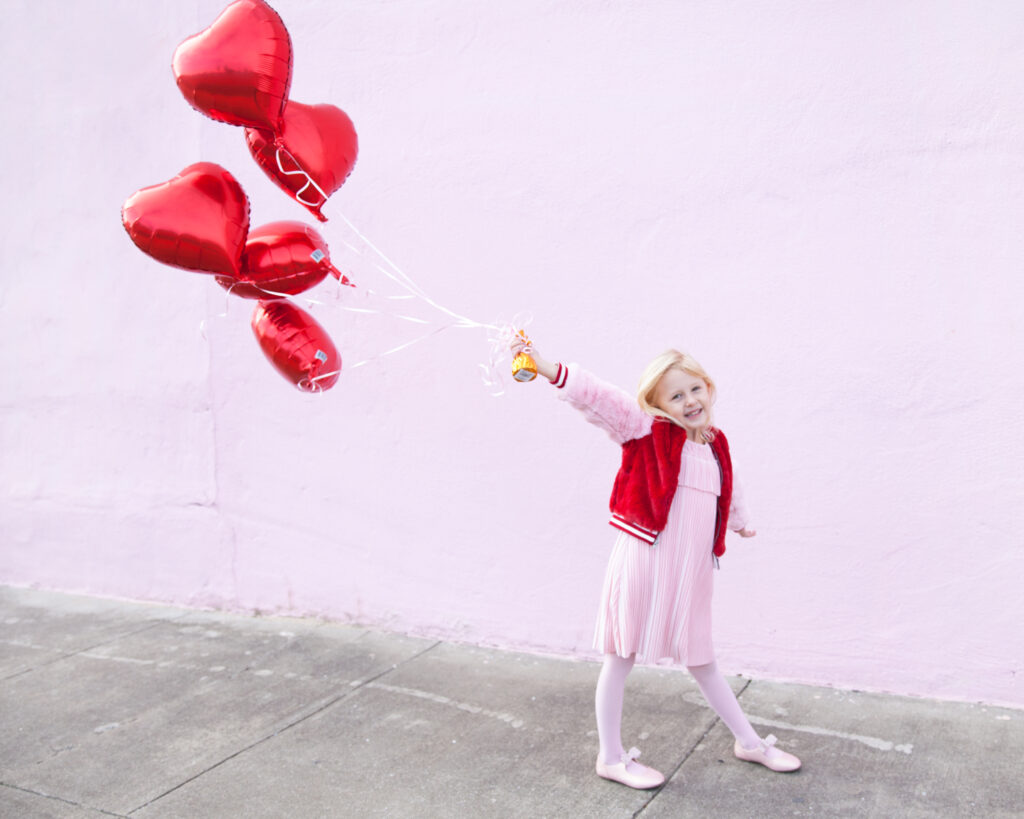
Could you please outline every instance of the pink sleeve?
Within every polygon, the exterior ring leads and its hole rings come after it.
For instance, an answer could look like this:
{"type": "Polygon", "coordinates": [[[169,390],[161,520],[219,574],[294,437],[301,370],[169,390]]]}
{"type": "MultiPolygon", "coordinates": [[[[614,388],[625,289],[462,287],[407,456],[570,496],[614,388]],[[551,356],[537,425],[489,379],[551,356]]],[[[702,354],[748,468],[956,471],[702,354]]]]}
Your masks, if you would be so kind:
{"type": "Polygon", "coordinates": [[[745,495],[742,484],[737,478],[734,472],[733,477],[733,487],[730,507],[728,528],[733,531],[738,531],[747,527],[750,522],[750,514],[745,501],[745,495]]]}
{"type": "Polygon", "coordinates": [[[618,443],[641,437],[650,432],[653,420],[651,416],[644,412],[633,398],[622,390],[604,382],[577,365],[566,366],[559,364],[556,378],[551,382],[560,388],[559,397],[583,413],[587,421],[604,429],[618,443]]]}

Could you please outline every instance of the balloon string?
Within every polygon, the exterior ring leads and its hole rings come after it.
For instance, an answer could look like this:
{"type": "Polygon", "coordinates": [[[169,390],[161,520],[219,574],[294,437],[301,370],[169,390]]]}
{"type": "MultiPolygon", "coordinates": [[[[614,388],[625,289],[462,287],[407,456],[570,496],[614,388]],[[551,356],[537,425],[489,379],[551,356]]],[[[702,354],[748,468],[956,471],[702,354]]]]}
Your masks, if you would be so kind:
{"type": "Polygon", "coordinates": [[[344,306],[343,310],[352,312],[370,314],[388,315],[394,318],[420,324],[430,324],[431,322],[425,319],[409,316],[399,314],[387,313],[383,311],[370,308],[362,308],[350,307],[344,306]]]}
{"type": "MultiPolygon", "coordinates": [[[[409,348],[451,327],[476,328],[488,330],[489,353],[487,363],[479,365],[482,371],[482,380],[493,396],[504,395],[504,364],[509,354],[511,343],[516,333],[526,327],[533,319],[529,314],[517,314],[511,322],[486,323],[472,320],[445,307],[429,297],[419,285],[352,223],[345,214],[336,208],[332,208],[332,215],[337,215],[367,250],[372,251],[387,267],[368,257],[362,248],[355,245],[345,237],[339,237],[343,245],[358,256],[363,258],[384,276],[406,291],[407,295],[384,297],[401,299],[418,298],[454,320],[418,337],[365,360],[346,366],[347,369],[353,369],[409,348]]],[[[344,307],[353,312],[376,313],[384,312],[365,308],[344,307]]],[[[426,324],[430,322],[408,316],[397,315],[400,319],[426,324]]],[[[318,378],[330,377],[335,373],[328,373],[318,378]]]]}
{"type": "Polygon", "coordinates": [[[304,191],[311,186],[321,195],[323,203],[327,201],[328,196],[318,184],[313,179],[309,173],[304,170],[300,164],[290,152],[282,146],[277,146],[275,154],[275,158],[279,171],[286,176],[299,175],[305,177],[306,183],[301,189],[294,194],[296,200],[308,207],[317,207],[321,202],[307,202],[300,196],[304,191]],[[288,158],[293,162],[297,170],[291,171],[286,171],[281,160],[282,153],[287,154],[288,158]]]}
{"type": "MultiPolygon", "coordinates": [[[[397,278],[384,268],[376,264],[376,268],[397,283],[435,308],[457,320],[460,325],[500,331],[500,327],[490,324],[478,322],[456,313],[441,305],[429,297],[422,288],[355,226],[342,211],[336,210],[338,215],[363,243],[377,254],[401,278],[397,278]]],[[[275,158],[279,171],[286,176],[300,175],[306,179],[306,183],[295,195],[297,200],[308,206],[315,207],[320,203],[309,203],[301,198],[300,194],[311,186],[323,197],[324,203],[329,199],[328,195],[302,167],[292,154],[282,146],[277,146],[275,153],[275,158]],[[282,154],[286,154],[295,166],[296,170],[290,171],[285,170],[282,160],[282,154]]],[[[344,239],[344,244],[359,255],[364,255],[344,239]]],[[[409,296],[399,296],[391,298],[406,298],[409,296]]]]}
{"type": "MultiPolygon", "coordinates": [[[[241,285],[250,284],[263,294],[274,299],[284,300],[294,304],[299,300],[296,295],[270,290],[254,283],[236,280],[226,287],[224,295],[225,303],[223,312],[215,314],[212,318],[226,318],[229,314],[232,301],[231,296],[234,289],[241,285]]],[[[303,293],[302,299],[310,309],[314,305],[324,306],[324,302],[303,293]]],[[[200,321],[199,330],[204,340],[209,340],[206,334],[208,319],[204,318],[200,321]]],[[[427,323],[422,320],[409,317],[397,316],[406,319],[412,321],[427,323]]],[[[344,308],[354,310],[357,308],[344,308]]]]}
{"type": "MultiPolygon", "coordinates": [[[[408,283],[399,279],[390,271],[373,260],[368,258],[369,263],[376,270],[408,292],[403,294],[384,297],[391,299],[404,299],[419,298],[429,302],[429,301],[418,287],[414,290],[408,283]]],[[[366,255],[360,248],[343,238],[340,240],[344,246],[360,257],[367,258],[366,255]]]]}
{"type": "Polygon", "coordinates": [[[520,332],[532,322],[533,318],[531,313],[517,313],[510,322],[499,322],[498,330],[488,333],[489,354],[487,363],[478,365],[482,371],[482,378],[484,385],[490,390],[492,397],[499,397],[505,393],[505,375],[507,371],[506,362],[509,356],[512,342],[520,332]]]}
{"type": "Polygon", "coordinates": [[[475,327],[499,331],[499,327],[488,323],[478,322],[456,313],[433,300],[393,261],[385,254],[348,219],[342,211],[338,210],[337,214],[357,237],[393,270],[397,277],[385,269],[376,264],[377,269],[439,311],[455,319],[460,326],[475,327]]]}
{"type": "MultiPolygon", "coordinates": [[[[422,298],[429,303],[429,299],[425,298],[425,293],[386,256],[338,210],[339,217],[345,221],[354,234],[361,239],[366,246],[375,252],[382,260],[386,262],[406,280],[404,281],[396,277],[393,273],[375,262],[371,262],[376,269],[413,295],[422,298]]],[[[359,255],[365,257],[364,253],[357,247],[344,239],[342,241],[345,246],[359,255]]]]}
{"type": "MultiPolygon", "coordinates": [[[[370,259],[369,263],[377,270],[406,290],[406,293],[397,295],[385,296],[368,289],[367,292],[376,294],[388,299],[408,299],[420,297],[407,284],[395,278],[389,271],[370,259]]],[[[346,239],[342,238],[341,243],[347,248],[360,257],[366,258],[365,253],[346,239]]]]}
{"type": "MultiPolygon", "coordinates": [[[[243,282],[237,281],[233,281],[229,287],[225,288],[225,293],[224,295],[225,303],[223,312],[214,315],[212,318],[218,318],[222,319],[227,317],[229,313],[231,301],[231,294],[234,288],[243,282]]],[[[199,331],[204,340],[209,341],[206,335],[207,318],[203,318],[200,323],[199,331]]]]}
{"type": "MultiPolygon", "coordinates": [[[[372,362],[406,349],[449,328],[459,326],[466,326],[455,324],[446,324],[436,328],[430,332],[388,350],[384,352],[354,364],[346,365],[346,369],[350,370],[372,362]]],[[[320,379],[334,374],[329,372],[323,376],[319,376],[320,379]]]]}

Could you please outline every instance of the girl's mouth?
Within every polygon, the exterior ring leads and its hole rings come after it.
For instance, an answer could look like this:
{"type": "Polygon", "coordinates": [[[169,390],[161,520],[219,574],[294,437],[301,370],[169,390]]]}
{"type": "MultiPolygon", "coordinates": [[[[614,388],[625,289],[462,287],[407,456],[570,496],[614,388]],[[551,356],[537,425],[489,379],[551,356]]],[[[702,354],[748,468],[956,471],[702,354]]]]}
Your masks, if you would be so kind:
{"type": "Polygon", "coordinates": [[[684,417],[688,419],[693,419],[699,416],[704,410],[700,407],[699,407],[689,412],[684,413],[684,417]]]}

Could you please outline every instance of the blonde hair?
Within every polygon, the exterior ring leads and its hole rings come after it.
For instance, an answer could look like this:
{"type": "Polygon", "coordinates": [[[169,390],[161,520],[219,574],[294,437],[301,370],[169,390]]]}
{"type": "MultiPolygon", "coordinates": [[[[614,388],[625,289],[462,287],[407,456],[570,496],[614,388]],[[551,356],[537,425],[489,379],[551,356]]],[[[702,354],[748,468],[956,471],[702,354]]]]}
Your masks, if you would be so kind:
{"type": "MultiPolygon", "coordinates": [[[[706,383],[712,402],[716,396],[716,388],[713,381],[701,365],[689,354],[673,349],[668,349],[649,363],[641,377],[638,387],[637,400],[641,408],[650,415],[667,419],[678,426],[682,426],[667,413],[654,405],[654,394],[661,379],[670,369],[676,369],[702,380],[706,383]]],[[[713,419],[709,410],[708,421],[701,433],[702,440],[707,443],[715,436],[712,430],[713,419]]]]}

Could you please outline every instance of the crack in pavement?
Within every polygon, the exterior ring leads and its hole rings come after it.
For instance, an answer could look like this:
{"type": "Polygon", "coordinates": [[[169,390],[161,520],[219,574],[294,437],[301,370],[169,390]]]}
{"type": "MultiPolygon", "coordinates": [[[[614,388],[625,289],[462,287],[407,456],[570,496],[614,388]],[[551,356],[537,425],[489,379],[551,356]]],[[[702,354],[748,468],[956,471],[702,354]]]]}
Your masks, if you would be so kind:
{"type": "Polygon", "coordinates": [[[380,678],[421,657],[441,644],[441,641],[436,641],[421,651],[393,665],[370,677],[352,682],[347,684],[348,689],[311,705],[299,717],[227,756],[128,812],[129,817],[162,799],[244,753],[288,731],[330,708],[337,703],[350,697],[380,678]]]}

